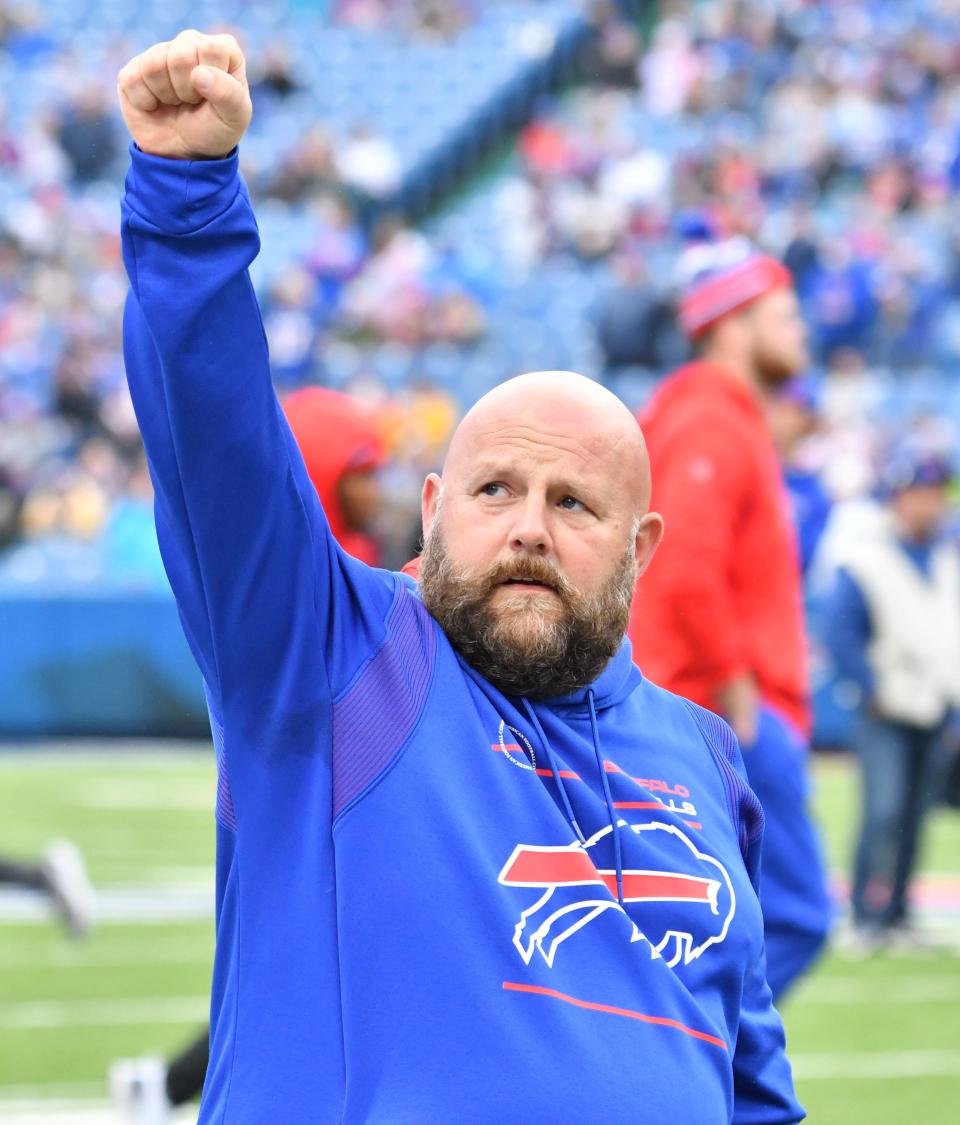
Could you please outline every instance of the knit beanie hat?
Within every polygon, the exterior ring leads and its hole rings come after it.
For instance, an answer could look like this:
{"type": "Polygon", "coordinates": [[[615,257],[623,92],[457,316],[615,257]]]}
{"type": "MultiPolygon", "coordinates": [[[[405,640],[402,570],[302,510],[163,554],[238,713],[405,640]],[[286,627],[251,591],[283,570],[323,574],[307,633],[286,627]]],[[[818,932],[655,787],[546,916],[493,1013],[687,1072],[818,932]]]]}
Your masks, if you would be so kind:
{"type": "Polygon", "coordinates": [[[687,336],[695,341],[723,318],[741,310],[778,288],[788,288],[793,284],[790,272],[776,259],[760,252],[745,239],[735,238],[717,243],[698,243],[683,254],[678,267],[680,324],[687,336]]]}

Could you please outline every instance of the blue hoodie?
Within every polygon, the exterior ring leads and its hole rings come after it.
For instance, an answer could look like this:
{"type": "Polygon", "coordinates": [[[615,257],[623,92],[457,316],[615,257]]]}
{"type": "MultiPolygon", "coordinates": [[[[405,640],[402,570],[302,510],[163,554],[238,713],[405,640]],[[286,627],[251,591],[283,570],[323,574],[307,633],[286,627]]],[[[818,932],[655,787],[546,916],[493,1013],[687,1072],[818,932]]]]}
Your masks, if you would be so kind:
{"type": "Polygon", "coordinates": [[[793,1091],[781,1024],[766,983],[756,876],[762,821],[731,732],[718,718],[650,684],[633,666],[627,642],[588,689],[543,703],[505,697],[462,661],[404,576],[369,568],[344,554],[333,539],[271,387],[266,346],[247,269],[258,250],[257,230],[235,155],[218,162],[169,161],[133,151],[123,207],[123,250],[131,284],[124,329],[129,382],[155,482],[158,536],[185,630],[206,684],[218,764],[217,950],[212,999],[211,1056],[200,1121],[243,1125],[325,1123],[593,1123],[614,1115],[649,1124],[793,1123],[804,1117],[793,1091]]]}

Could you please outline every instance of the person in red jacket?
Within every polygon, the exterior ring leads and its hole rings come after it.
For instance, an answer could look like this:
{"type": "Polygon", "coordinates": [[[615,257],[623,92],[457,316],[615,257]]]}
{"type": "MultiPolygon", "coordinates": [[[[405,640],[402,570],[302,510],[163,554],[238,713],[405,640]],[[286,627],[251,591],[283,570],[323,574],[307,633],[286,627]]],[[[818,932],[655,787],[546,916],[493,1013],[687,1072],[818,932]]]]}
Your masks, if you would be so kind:
{"type": "Polygon", "coordinates": [[[354,399],[343,393],[319,387],[307,387],[294,392],[284,400],[283,409],[303,457],[309,477],[320,498],[333,535],[348,554],[370,565],[379,565],[379,546],[368,532],[381,503],[380,486],[377,475],[386,458],[374,417],[354,399]]]}
{"type": "Polygon", "coordinates": [[[690,250],[688,280],[680,301],[680,321],[698,356],[660,384],[640,418],[656,480],[654,502],[665,519],[665,538],[634,599],[630,632],[636,661],[652,680],[726,717],[743,745],[749,779],[765,810],[766,826],[761,885],[769,981],[777,999],[813,961],[828,935],[831,911],[818,840],[807,810],[807,742],[810,720],[799,552],[778,460],[765,417],[765,398],[808,365],[805,331],[789,271],[740,239],[690,250]]]}

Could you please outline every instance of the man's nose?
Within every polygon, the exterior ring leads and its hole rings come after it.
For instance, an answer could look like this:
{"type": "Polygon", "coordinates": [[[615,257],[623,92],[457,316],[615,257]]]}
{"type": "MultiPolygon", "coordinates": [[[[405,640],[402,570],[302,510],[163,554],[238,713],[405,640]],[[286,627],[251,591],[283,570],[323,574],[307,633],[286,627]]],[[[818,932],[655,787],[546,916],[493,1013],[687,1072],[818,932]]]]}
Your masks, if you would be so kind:
{"type": "Polygon", "coordinates": [[[513,550],[544,556],[548,555],[552,548],[552,539],[549,529],[545,502],[532,496],[525,499],[516,516],[510,535],[510,545],[513,550]]]}

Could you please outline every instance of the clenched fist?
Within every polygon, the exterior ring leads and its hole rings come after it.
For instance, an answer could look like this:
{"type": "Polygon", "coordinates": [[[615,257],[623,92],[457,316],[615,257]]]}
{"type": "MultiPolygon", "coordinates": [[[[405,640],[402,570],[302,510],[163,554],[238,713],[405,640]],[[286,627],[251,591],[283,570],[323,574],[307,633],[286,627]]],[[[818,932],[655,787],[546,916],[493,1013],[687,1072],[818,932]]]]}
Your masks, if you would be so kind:
{"type": "Polygon", "coordinates": [[[244,56],[233,35],[207,35],[188,29],[169,42],[158,43],[130,61],[118,74],[118,93],[123,117],[137,146],[147,154],[176,159],[207,159],[224,157],[239,143],[253,115],[244,56]]]}

